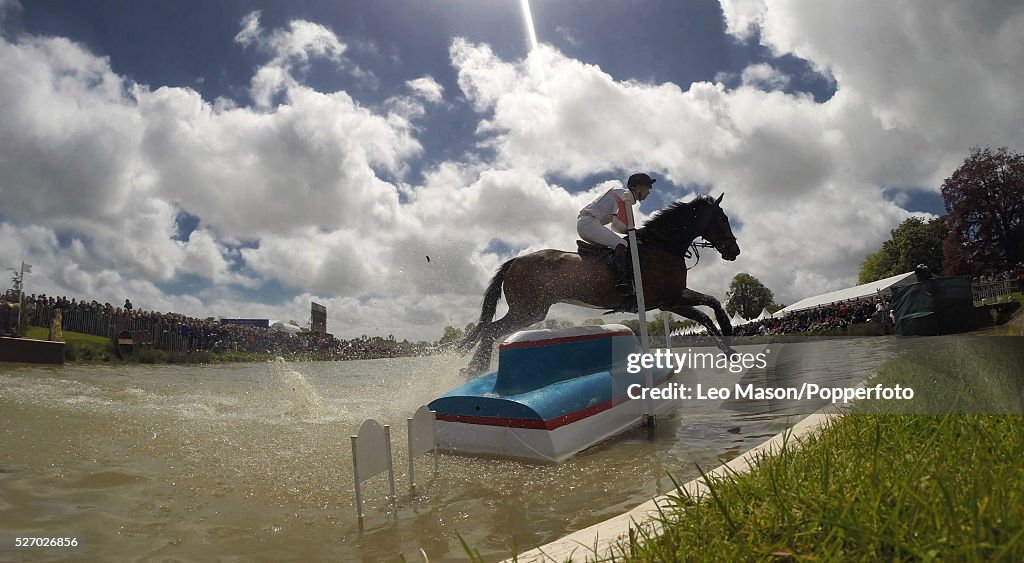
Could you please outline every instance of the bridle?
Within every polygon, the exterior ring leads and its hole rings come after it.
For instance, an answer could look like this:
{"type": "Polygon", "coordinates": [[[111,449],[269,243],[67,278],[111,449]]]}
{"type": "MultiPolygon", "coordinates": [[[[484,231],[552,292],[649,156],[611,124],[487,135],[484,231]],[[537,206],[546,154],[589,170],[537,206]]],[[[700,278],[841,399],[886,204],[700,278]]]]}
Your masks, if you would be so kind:
{"type": "MultiPolygon", "coordinates": [[[[700,260],[699,248],[713,248],[717,250],[721,253],[723,249],[728,247],[730,243],[735,244],[736,237],[730,234],[729,236],[722,237],[717,243],[711,242],[707,239],[701,236],[696,237],[703,239],[698,242],[692,239],[690,244],[680,253],[677,246],[673,247],[672,239],[647,239],[640,242],[649,242],[661,247],[666,251],[677,256],[682,256],[685,270],[689,270],[697,266],[700,260]],[[687,265],[685,261],[695,257],[695,260],[692,265],[687,265]]],[[[704,228],[708,227],[705,223],[704,228]]]]}
{"type": "MultiPolygon", "coordinates": [[[[716,244],[704,240],[699,242],[693,242],[684,253],[684,265],[687,271],[693,268],[699,263],[700,257],[699,248],[712,248],[721,251],[716,244]],[[696,259],[692,265],[686,265],[685,261],[695,257],[696,259]]],[[[722,239],[722,242],[737,241],[735,235],[722,239]]]]}
{"type": "Polygon", "coordinates": [[[737,239],[733,235],[721,238],[718,243],[709,242],[706,238],[699,242],[692,242],[688,249],[684,253],[684,267],[689,270],[695,267],[699,263],[700,257],[699,248],[713,248],[722,253],[722,249],[728,247],[730,242],[734,244],[737,239]],[[692,265],[687,266],[685,261],[693,257],[697,258],[692,265]]]}

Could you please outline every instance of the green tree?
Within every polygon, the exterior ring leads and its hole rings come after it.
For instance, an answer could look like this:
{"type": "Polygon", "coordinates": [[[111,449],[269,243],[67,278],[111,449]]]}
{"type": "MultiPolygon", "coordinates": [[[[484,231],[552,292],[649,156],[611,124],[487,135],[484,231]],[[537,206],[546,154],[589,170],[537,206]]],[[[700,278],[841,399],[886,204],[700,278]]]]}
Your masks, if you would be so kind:
{"type": "Polygon", "coordinates": [[[943,220],[947,230],[943,247],[946,272],[950,274],[970,273],[979,274],[989,270],[997,271],[1011,269],[1024,258],[1024,155],[1010,151],[1005,147],[994,150],[974,147],[965,162],[943,183],[941,190],[947,213],[943,220]]]}
{"type": "Polygon", "coordinates": [[[452,326],[445,326],[443,335],[437,342],[437,347],[443,347],[452,346],[459,342],[462,338],[463,334],[462,330],[452,326]]]}
{"type": "Polygon", "coordinates": [[[773,292],[755,277],[747,273],[740,273],[734,277],[727,292],[725,308],[729,315],[733,315],[738,311],[743,318],[750,319],[758,316],[762,310],[772,304],[774,299],[773,292]]]}
{"type": "Polygon", "coordinates": [[[923,264],[934,272],[942,271],[943,260],[943,240],[945,236],[945,227],[940,219],[925,220],[918,217],[912,217],[905,220],[895,229],[891,231],[891,238],[884,242],[878,251],[867,256],[861,265],[858,277],[859,284],[868,283],[914,270],[918,265],[923,264]]]}

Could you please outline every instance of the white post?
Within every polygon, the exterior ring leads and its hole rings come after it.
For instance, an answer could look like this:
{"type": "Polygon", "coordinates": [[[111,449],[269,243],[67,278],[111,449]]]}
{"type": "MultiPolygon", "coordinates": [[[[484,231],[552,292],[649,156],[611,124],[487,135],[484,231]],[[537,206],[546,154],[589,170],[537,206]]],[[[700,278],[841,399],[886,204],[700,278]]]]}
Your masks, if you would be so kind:
{"type": "Polygon", "coordinates": [[[356,436],[351,436],[353,457],[353,470],[357,509],[357,514],[361,525],[363,516],[362,507],[361,482],[387,470],[390,483],[392,504],[396,501],[394,477],[392,459],[389,426],[382,426],[374,420],[368,419],[362,424],[356,436]]]}
{"type": "Polygon", "coordinates": [[[638,247],[636,239],[636,232],[635,221],[632,210],[632,206],[627,206],[627,230],[633,270],[638,310],[641,345],[645,354],[649,351],[649,340],[646,322],[646,314],[638,247]]]}
{"type": "Polygon", "coordinates": [[[357,508],[357,517],[361,525],[363,519],[362,504],[360,482],[360,477],[358,467],[358,450],[357,446],[358,436],[351,436],[352,453],[353,463],[354,486],[357,508]]]}
{"type": "Polygon", "coordinates": [[[386,441],[386,461],[388,470],[391,495],[391,500],[393,504],[397,502],[397,498],[393,468],[393,463],[391,447],[390,429],[390,425],[383,425],[386,441]]]}
{"type": "Polygon", "coordinates": [[[415,471],[414,456],[413,452],[414,448],[414,430],[414,418],[407,418],[407,435],[408,449],[409,483],[410,491],[415,495],[415,471]]]}
{"type": "MultiPolygon", "coordinates": [[[[646,314],[639,254],[636,238],[636,227],[631,205],[626,207],[628,239],[631,253],[638,312],[641,345],[643,353],[649,353],[649,340],[646,319],[646,314]]],[[[645,422],[650,426],[655,425],[655,416],[653,399],[648,392],[646,400],[647,413],[645,422]]],[[[650,370],[646,370],[645,384],[648,389],[653,388],[653,377],[650,370]]]]}
{"type": "Polygon", "coordinates": [[[415,458],[429,451],[433,454],[434,476],[438,474],[438,464],[436,430],[436,413],[432,411],[426,406],[421,406],[412,417],[407,419],[408,429],[408,450],[410,485],[410,489],[415,495],[415,471],[414,462],[415,458]]]}
{"type": "Polygon", "coordinates": [[[672,312],[662,311],[662,316],[664,324],[665,338],[665,348],[668,349],[672,348],[671,342],[670,323],[672,312]]]}
{"type": "Polygon", "coordinates": [[[433,461],[434,476],[436,477],[439,473],[438,446],[436,430],[436,411],[428,411],[430,419],[430,432],[431,454],[433,461]]]}
{"type": "MultiPolygon", "coordinates": [[[[22,312],[24,305],[23,295],[24,291],[24,285],[25,263],[23,260],[21,263],[21,271],[19,275],[19,300],[17,324],[15,330],[17,335],[21,325],[20,323],[22,312]]],[[[31,271],[31,266],[29,266],[29,270],[31,271]]]]}

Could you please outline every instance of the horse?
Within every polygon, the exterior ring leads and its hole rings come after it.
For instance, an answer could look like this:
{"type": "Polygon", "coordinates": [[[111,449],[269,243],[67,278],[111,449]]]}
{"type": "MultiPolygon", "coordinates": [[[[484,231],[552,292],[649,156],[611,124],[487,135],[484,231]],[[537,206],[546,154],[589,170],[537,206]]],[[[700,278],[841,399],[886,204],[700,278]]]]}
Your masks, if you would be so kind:
{"type": "MultiPolygon", "coordinates": [[[[550,307],[556,303],[567,303],[619,311],[629,310],[623,296],[616,290],[614,275],[603,258],[584,258],[581,254],[550,249],[544,249],[508,260],[500,266],[486,289],[479,321],[460,342],[458,349],[464,353],[477,348],[467,371],[470,375],[483,373],[489,366],[494,342],[515,331],[544,320],[550,307]],[[509,311],[500,319],[492,321],[503,290],[509,311]]],[[[726,214],[720,206],[724,193],[716,199],[704,194],[689,202],[676,202],[654,214],[636,233],[640,257],[645,308],[671,312],[700,323],[716,338],[719,347],[728,353],[733,353],[726,340],[733,333],[729,317],[717,298],[686,288],[687,269],[684,255],[698,237],[709,242],[725,260],[732,261],[741,253],[726,214]],[[704,305],[713,309],[721,331],[716,328],[707,315],[694,307],[704,305]]]]}

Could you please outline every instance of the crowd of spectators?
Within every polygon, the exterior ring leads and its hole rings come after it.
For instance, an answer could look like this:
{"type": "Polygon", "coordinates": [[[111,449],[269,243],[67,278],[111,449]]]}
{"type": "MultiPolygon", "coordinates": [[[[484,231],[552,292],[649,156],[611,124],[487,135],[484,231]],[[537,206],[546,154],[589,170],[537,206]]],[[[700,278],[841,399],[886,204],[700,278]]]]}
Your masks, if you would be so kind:
{"type": "Polygon", "coordinates": [[[972,283],[977,284],[994,284],[1002,282],[1015,282],[1014,292],[1024,292],[1024,262],[1018,262],[1016,267],[1002,271],[988,271],[979,276],[973,278],[972,283]]]}
{"type": "Polygon", "coordinates": [[[751,322],[734,328],[737,336],[749,336],[771,334],[815,333],[827,333],[844,332],[848,326],[871,321],[884,324],[893,322],[890,315],[891,304],[888,296],[882,297],[866,297],[833,303],[791,313],[787,315],[751,322]]]}
{"type": "Polygon", "coordinates": [[[222,352],[227,351],[256,352],[296,357],[301,356],[319,359],[364,359],[418,355],[427,351],[424,344],[379,337],[342,340],[329,334],[307,331],[289,332],[267,327],[225,323],[212,317],[201,319],[175,313],[165,313],[136,309],[127,299],[123,307],[115,307],[111,304],[42,295],[26,295],[24,301],[29,324],[37,326],[49,326],[56,310],[61,310],[63,329],[111,337],[125,330],[132,334],[137,343],[165,350],[222,352]]]}

